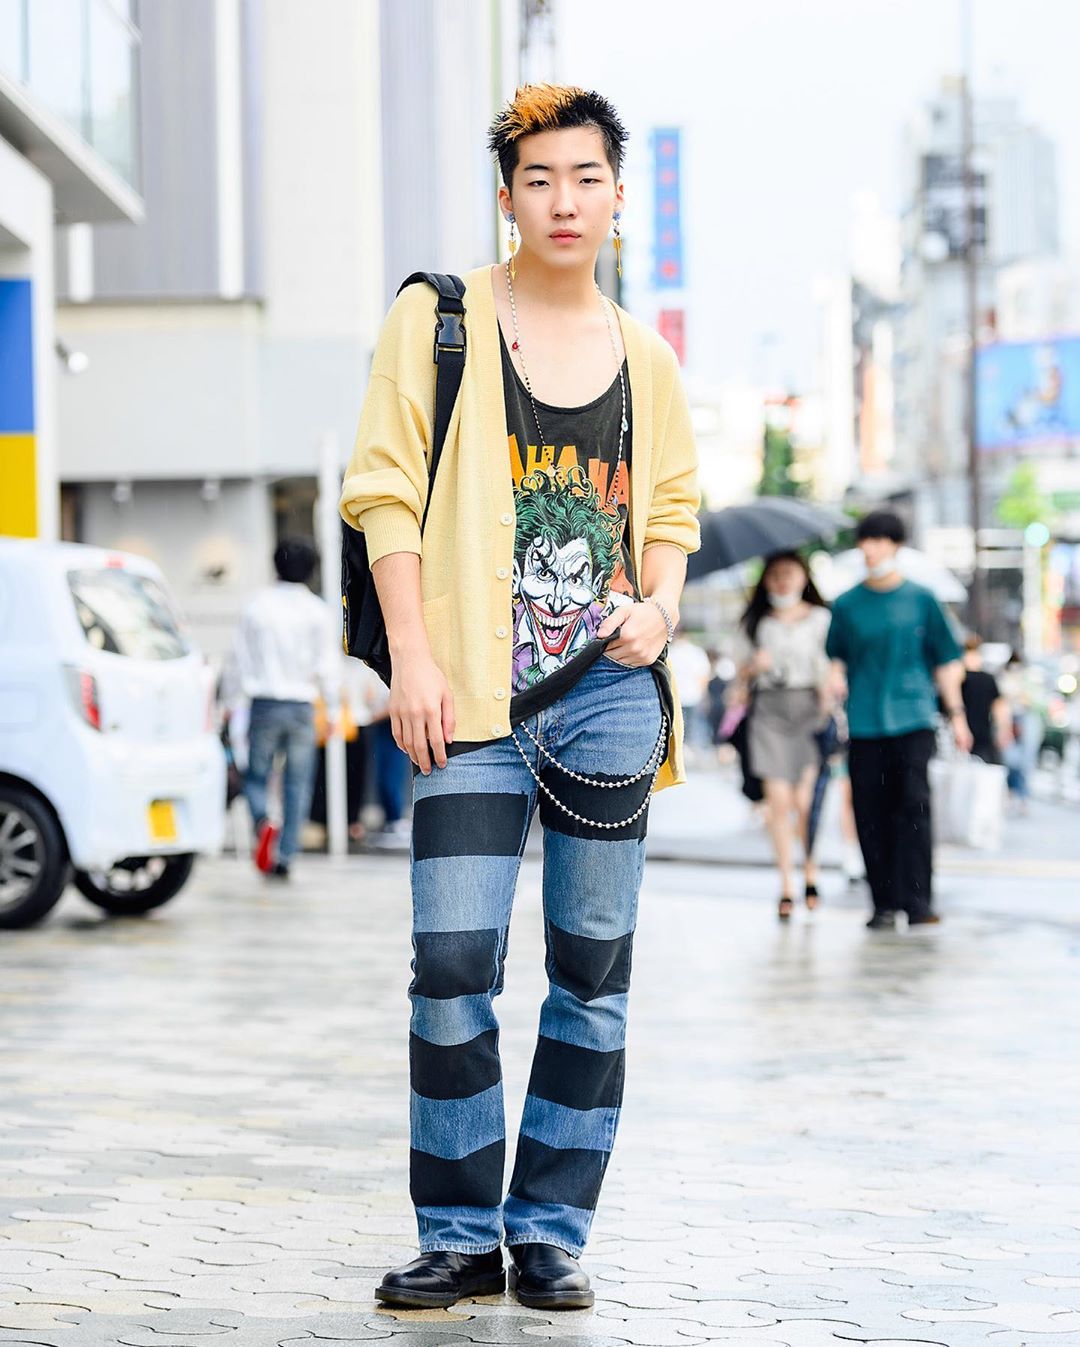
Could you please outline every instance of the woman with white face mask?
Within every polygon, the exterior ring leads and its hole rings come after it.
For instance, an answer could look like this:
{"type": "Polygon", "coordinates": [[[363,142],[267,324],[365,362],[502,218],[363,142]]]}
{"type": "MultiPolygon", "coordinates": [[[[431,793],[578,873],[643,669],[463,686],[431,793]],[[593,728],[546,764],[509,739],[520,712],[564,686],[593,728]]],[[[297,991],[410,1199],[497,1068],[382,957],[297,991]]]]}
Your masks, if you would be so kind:
{"type": "Polygon", "coordinates": [[[830,710],[830,664],[824,649],[831,616],[801,557],[791,552],[770,557],[743,615],[736,659],[746,696],[754,699],[749,724],[750,770],[764,782],[770,829],[782,883],[778,917],[788,921],[794,908],[794,845],[796,830],[803,845],[806,905],[812,911],[818,904],[816,865],[806,851],[807,823],[821,756],[814,736],[830,710]]]}

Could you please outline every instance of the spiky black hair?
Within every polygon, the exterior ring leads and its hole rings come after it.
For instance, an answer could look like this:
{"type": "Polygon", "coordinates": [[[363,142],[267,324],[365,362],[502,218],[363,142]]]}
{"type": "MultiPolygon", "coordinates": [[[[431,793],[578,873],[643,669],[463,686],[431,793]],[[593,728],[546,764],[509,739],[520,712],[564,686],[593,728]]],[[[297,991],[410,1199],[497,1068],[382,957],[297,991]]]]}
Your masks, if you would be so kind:
{"type": "Polygon", "coordinates": [[[518,88],[514,97],[499,113],[489,128],[488,149],[497,156],[503,181],[509,190],[512,184],[513,173],[518,163],[518,141],[524,136],[550,130],[558,130],[576,127],[592,127],[599,131],[604,142],[605,154],[617,179],[620,174],[628,132],[611,103],[598,93],[571,86],[544,84],[528,84],[518,88]]]}

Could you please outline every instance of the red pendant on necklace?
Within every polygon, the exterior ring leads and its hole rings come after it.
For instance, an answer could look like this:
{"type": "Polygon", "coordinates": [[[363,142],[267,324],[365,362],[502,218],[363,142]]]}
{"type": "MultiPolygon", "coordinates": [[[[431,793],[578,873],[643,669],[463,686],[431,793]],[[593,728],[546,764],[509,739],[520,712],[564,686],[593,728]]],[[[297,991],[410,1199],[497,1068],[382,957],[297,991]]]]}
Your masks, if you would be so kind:
{"type": "Polygon", "coordinates": [[[512,345],[512,350],[519,350],[519,343],[516,339],[512,345]]]}

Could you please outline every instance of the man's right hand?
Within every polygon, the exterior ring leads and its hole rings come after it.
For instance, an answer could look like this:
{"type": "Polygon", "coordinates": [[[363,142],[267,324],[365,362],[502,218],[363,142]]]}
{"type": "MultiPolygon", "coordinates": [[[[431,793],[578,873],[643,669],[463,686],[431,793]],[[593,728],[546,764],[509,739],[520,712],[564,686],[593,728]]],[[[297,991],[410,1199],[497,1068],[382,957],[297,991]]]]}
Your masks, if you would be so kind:
{"type": "Polygon", "coordinates": [[[371,565],[386,626],[391,662],[391,684],[388,710],[394,741],[426,776],[431,772],[432,758],[437,766],[446,767],[445,745],[452,741],[455,729],[454,699],[444,674],[432,656],[424,620],[420,578],[420,556],[413,551],[386,553],[371,565]]]}
{"type": "Polygon", "coordinates": [[[443,769],[447,764],[446,745],[452,742],[455,729],[453,696],[445,676],[429,652],[415,651],[393,663],[389,707],[393,739],[424,775],[430,775],[433,763],[443,769]]]}

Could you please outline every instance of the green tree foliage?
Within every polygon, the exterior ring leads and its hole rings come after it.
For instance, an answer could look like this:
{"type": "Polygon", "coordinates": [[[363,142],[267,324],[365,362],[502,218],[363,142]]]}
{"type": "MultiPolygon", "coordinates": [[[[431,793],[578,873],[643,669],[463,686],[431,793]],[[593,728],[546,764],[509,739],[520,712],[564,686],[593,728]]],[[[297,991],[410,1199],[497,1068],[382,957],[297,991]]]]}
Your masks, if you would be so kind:
{"type": "Polygon", "coordinates": [[[1053,510],[1049,501],[1039,488],[1037,468],[1031,464],[1020,464],[1012,472],[1006,489],[997,506],[998,520],[1006,527],[1022,530],[1032,523],[1039,522],[1048,523],[1053,510]]]}
{"type": "Polygon", "coordinates": [[[795,496],[799,494],[798,484],[790,478],[789,471],[794,461],[794,453],[790,431],[766,425],[763,448],[762,475],[758,494],[764,496],[795,496]]]}

